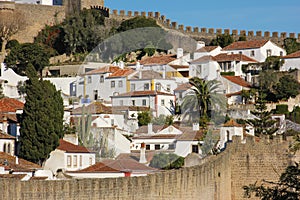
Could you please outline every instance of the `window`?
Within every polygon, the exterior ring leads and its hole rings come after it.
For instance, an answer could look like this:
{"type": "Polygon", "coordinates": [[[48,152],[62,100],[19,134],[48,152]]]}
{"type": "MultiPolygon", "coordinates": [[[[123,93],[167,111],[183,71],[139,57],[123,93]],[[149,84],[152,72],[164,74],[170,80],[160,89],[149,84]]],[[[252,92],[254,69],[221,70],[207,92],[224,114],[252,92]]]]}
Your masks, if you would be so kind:
{"type": "Polygon", "coordinates": [[[198,65],[196,69],[196,76],[200,76],[202,72],[202,65],[198,65]]]}
{"type": "Polygon", "coordinates": [[[114,123],[114,119],[111,119],[111,126],[112,126],[116,125],[114,123]]]}
{"type": "Polygon", "coordinates": [[[182,92],[179,92],[179,99],[182,99],[182,92]]]}
{"type": "Polygon", "coordinates": [[[135,100],[132,100],[132,106],[135,106],[135,100]]]}
{"type": "Polygon", "coordinates": [[[199,153],[199,146],[197,145],[192,145],[192,153],[199,153]]]}
{"type": "Polygon", "coordinates": [[[93,93],[94,91],[94,100],[97,100],[98,98],[98,90],[94,90],[93,93]]]}
{"type": "Polygon", "coordinates": [[[92,81],[92,80],[91,76],[88,76],[88,83],[91,83],[92,81]]]}
{"type": "Polygon", "coordinates": [[[267,49],[266,51],[267,55],[267,57],[271,56],[272,54],[272,50],[271,49],[267,49]]]}
{"type": "Polygon", "coordinates": [[[156,83],[156,91],[160,91],[161,89],[161,84],[160,83],[156,83]]]}
{"type": "Polygon", "coordinates": [[[226,138],[227,136],[226,141],[230,141],[230,133],[227,129],[226,134],[227,135],[226,138]]]}
{"type": "Polygon", "coordinates": [[[159,150],[160,148],[160,144],[155,144],[155,150],[159,150]]]}
{"type": "Polygon", "coordinates": [[[165,104],[165,100],[163,98],[161,101],[161,106],[164,106],[165,104]]]}
{"type": "Polygon", "coordinates": [[[82,167],[82,155],[80,155],[79,160],[79,166],[82,167]]]}
{"type": "Polygon", "coordinates": [[[133,91],[135,91],[135,84],[131,84],[130,86],[130,90],[133,91]]]}
{"type": "Polygon", "coordinates": [[[120,106],[123,106],[124,102],[123,104],[123,100],[120,100],[120,106]]]}
{"type": "Polygon", "coordinates": [[[7,149],[7,153],[11,153],[11,144],[9,142],[7,149]]]}
{"type": "Polygon", "coordinates": [[[77,155],[74,155],[73,158],[73,166],[76,167],[77,167],[77,155]]]}
{"type": "Polygon", "coordinates": [[[104,76],[102,74],[100,77],[100,83],[103,83],[104,81],[104,76]]]}
{"type": "Polygon", "coordinates": [[[255,51],[253,49],[250,54],[251,57],[254,57],[255,55],[255,51]]]}
{"type": "Polygon", "coordinates": [[[3,147],[3,152],[6,152],[6,142],[3,147]]]}
{"type": "Polygon", "coordinates": [[[171,85],[168,84],[167,87],[167,92],[170,92],[171,90],[171,85]]]}
{"type": "Polygon", "coordinates": [[[150,150],[150,145],[148,143],[146,146],[146,150],[150,150]]]}
{"type": "Polygon", "coordinates": [[[280,56],[283,56],[283,52],[281,50],[280,52],[280,56]]]}
{"type": "Polygon", "coordinates": [[[89,159],[89,165],[93,165],[93,158],[91,156],[89,159]]]}
{"type": "Polygon", "coordinates": [[[239,54],[242,54],[242,51],[239,51],[239,54]]]}
{"type": "Polygon", "coordinates": [[[145,83],[144,86],[144,90],[149,90],[150,88],[149,83],[145,83]]]}
{"type": "Polygon", "coordinates": [[[111,88],[115,88],[115,81],[111,81],[111,88]]]}
{"type": "Polygon", "coordinates": [[[67,167],[71,167],[72,161],[71,156],[69,154],[67,157],[67,167]]]}
{"type": "Polygon", "coordinates": [[[121,81],[118,82],[118,87],[121,87],[119,88],[123,87],[123,82],[121,81]]]}
{"type": "Polygon", "coordinates": [[[146,106],[146,99],[143,99],[142,101],[142,105],[145,106],[146,106]]]}

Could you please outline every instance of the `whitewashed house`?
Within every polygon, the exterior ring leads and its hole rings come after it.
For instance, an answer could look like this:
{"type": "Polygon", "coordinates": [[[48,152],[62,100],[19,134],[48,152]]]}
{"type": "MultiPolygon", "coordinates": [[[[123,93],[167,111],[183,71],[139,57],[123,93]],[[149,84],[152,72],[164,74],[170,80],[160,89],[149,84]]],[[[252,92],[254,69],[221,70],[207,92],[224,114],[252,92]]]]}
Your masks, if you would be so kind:
{"type": "Polygon", "coordinates": [[[8,154],[12,156],[16,155],[15,154],[15,142],[16,138],[10,135],[0,132],[0,152],[3,152],[8,154]]]}
{"type": "Polygon", "coordinates": [[[221,128],[220,129],[220,139],[218,145],[219,149],[221,149],[221,150],[226,148],[226,143],[231,142],[233,136],[240,136],[242,141],[244,140],[244,126],[235,122],[233,119],[232,119],[227,122],[228,123],[223,124],[221,128]]]}
{"type": "Polygon", "coordinates": [[[149,107],[153,112],[154,116],[165,115],[171,115],[174,111],[175,96],[173,94],[156,91],[152,91],[148,90],[150,91],[134,91],[121,94],[120,94],[116,96],[111,96],[112,102],[112,106],[134,106],[149,107]]]}
{"type": "Polygon", "coordinates": [[[224,53],[241,54],[242,54],[253,59],[258,61],[259,62],[264,62],[268,56],[283,56],[287,55],[285,50],[269,40],[251,40],[249,41],[238,41],[231,44],[223,48],[222,50],[224,53]]]}
{"type": "Polygon", "coordinates": [[[199,58],[190,62],[189,72],[189,76],[192,77],[198,77],[202,79],[208,80],[212,80],[217,79],[220,75],[221,68],[220,67],[218,63],[213,56],[203,56],[199,58]]]}
{"type": "Polygon", "coordinates": [[[284,61],[284,63],[280,70],[281,71],[287,71],[291,70],[296,69],[300,70],[300,51],[296,51],[298,52],[295,52],[291,54],[284,56],[282,58],[284,61]]]}
{"type": "Polygon", "coordinates": [[[185,83],[178,85],[178,86],[174,91],[175,97],[176,95],[176,105],[181,105],[183,101],[185,96],[190,93],[192,92],[192,85],[189,83],[185,83]]]}
{"type": "Polygon", "coordinates": [[[47,170],[51,170],[54,175],[56,175],[58,171],[58,170],[69,171],[74,171],[78,170],[83,169],[92,165],[95,164],[95,154],[94,152],[90,152],[86,147],[80,146],[78,145],[78,141],[74,141],[76,142],[75,144],[62,139],[59,140],[59,145],[55,150],[50,153],[50,157],[47,159],[44,165],[44,169],[47,170]]]}
{"type": "Polygon", "coordinates": [[[194,54],[193,60],[199,59],[200,58],[204,56],[215,56],[221,53],[222,48],[219,46],[204,46],[200,48],[195,51],[194,54]]]}

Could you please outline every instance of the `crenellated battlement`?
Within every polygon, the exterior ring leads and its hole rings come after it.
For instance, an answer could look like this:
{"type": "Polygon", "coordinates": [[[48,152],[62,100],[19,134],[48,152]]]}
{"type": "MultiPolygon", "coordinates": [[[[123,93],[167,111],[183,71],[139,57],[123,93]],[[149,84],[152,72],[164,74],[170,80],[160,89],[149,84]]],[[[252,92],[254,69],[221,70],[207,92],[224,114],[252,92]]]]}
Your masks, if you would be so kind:
{"type": "Polygon", "coordinates": [[[156,19],[159,25],[165,28],[170,29],[176,30],[183,33],[187,34],[192,37],[196,39],[206,38],[207,39],[211,39],[221,34],[228,34],[232,35],[236,40],[241,36],[245,36],[249,40],[254,40],[269,39],[275,43],[282,44],[284,39],[289,38],[294,38],[300,41],[300,33],[275,32],[263,31],[259,30],[255,31],[251,30],[247,31],[248,30],[242,30],[232,29],[234,30],[217,28],[198,27],[186,26],[177,22],[172,21],[164,15],[161,15],[160,12],[155,12],[135,11],[115,10],[111,10],[108,17],[119,20],[124,20],[139,16],[156,19]]]}

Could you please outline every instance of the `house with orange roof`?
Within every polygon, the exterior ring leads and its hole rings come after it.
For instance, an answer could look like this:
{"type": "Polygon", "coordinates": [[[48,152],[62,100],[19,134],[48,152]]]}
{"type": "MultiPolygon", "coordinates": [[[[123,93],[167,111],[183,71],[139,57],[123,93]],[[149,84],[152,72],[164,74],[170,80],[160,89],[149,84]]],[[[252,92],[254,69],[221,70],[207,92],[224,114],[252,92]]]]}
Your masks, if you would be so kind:
{"type": "Polygon", "coordinates": [[[242,94],[242,90],[250,90],[251,86],[252,87],[250,83],[240,76],[221,76],[220,81],[221,81],[224,93],[226,96],[228,100],[228,103],[229,105],[234,104],[239,104],[243,103],[242,94]]]}
{"type": "Polygon", "coordinates": [[[157,91],[153,91],[147,90],[149,91],[134,91],[120,94],[115,96],[111,96],[112,101],[112,105],[113,107],[118,106],[135,106],[148,107],[153,111],[153,115],[155,116],[164,115],[171,115],[175,110],[175,97],[173,94],[157,91]]]}
{"type": "Polygon", "coordinates": [[[1,132],[0,133],[0,152],[4,152],[12,156],[16,155],[15,154],[15,142],[16,138],[8,134],[1,132]]]}
{"type": "Polygon", "coordinates": [[[266,58],[270,56],[283,56],[287,55],[285,50],[269,40],[251,40],[249,41],[238,41],[231,44],[223,48],[222,51],[226,53],[238,54],[242,54],[253,59],[258,61],[259,62],[265,62],[266,58]]]}
{"type": "Polygon", "coordinates": [[[204,46],[198,49],[194,52],[193,60],[195,60],[204,56],[215,56],[221,53],[222,48],[219,46],[204,46]]]}
{"type": "Polygon", "coordinates": [[[23,111],[24,103],[18,100],[11,98],[3,98],[1,99],[0,100],[0,130],[4,133],[17,137],[20,135],[19,130],[19,116],[21,115],[23,111]]]}
{"type": "Polygon", "coordinates": [[[67,172],[67,174],[74,178],[106,178],[125,177],[146,176],[149,174],[152,174],[157,172],[160,171],[154,168],[150,167],[149,167],[136,161],[132,159],[119,159],[115,160],[103,160],[87,168],[81,170],[69,172],[67,172]]]}
{"type": "Polygon", "coordinates": [[[70,141],[63,140],[65,139],[60,139],[59,141],[59,145],[55,150],[51,152],[49,158],[45,161],[44,168],[46,170],[51,170],[54,175],[56,175],[58,171],[62,170],[65,171],[74,171],[78,170],[83,169],[92,165],[95,164],[95,156],[96,158],[95,152],[91,152],[90,150],[83,146],[78,145],[78,141],[77,140],[73,143],[69,140],[70,141]]]}
{"type": "Polygon", "coordinates": [[[282,58],[284,61],[283,65],[280,69],[280,71],[287,71],[295,69],[300,69],[300,49],[299,51],[292,53],[288,55],[282,57],[282,58]]]}

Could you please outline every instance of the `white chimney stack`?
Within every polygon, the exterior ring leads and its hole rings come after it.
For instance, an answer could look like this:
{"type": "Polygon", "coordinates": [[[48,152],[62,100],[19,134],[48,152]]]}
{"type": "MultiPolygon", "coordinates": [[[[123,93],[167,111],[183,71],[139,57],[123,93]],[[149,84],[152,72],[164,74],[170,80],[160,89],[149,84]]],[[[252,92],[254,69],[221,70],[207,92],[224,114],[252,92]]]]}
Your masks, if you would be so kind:
{"type": "Polygon", "coordinates": [[[177,58],[179,58],[183,56],[183,49],[181,48],[177,48],[177,58]]]}
{"type": "Polygon", "coordinates": [[[148,134],[152,134],[153,132],[153,125],[154,124],[150,123],[148,125],[148,134]]]}
{"type": "Polygon", "coordinates": [[[17,166],[19,164],[19,160],[17,155],[15,160],[16,164],[17,166]]]}
{"type": "Polygon", "coordinates": [[[144,141],[142,144],[141,142],[140,154],[140,158],[139,162],[144,164],[147,163],[145,152],[146,150],[144,141]]]}
{"type": "Polygon", "coordinates": [[[193,123],[193,131],[199,131],[200,130],[199,125],[199,123],[193,123]]]}
{"type": "Polygon", "coordinates": [[[136,70],[140,70],[141,67],[139,62],[136,62],[136,70]]]}
{"type": "Polygon", "coordinates": [[[143,71],[139,70],[139,79],[142,79],[142,72],[143,71]]]}

